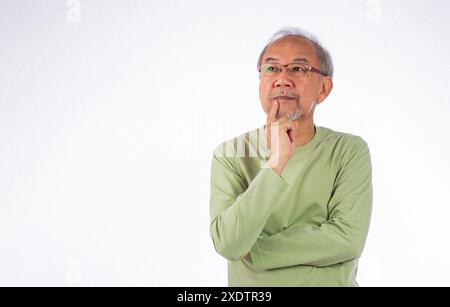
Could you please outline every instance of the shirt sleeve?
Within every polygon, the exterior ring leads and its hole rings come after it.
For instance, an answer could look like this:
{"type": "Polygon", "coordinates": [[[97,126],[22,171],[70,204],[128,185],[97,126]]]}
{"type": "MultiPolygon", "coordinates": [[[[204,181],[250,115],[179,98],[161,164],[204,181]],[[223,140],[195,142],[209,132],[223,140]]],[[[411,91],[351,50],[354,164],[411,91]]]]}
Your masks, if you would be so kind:
{"type": "Polygon", "coordinates": [[[257,270],[261,270],[299,265],[327,266],[359,258],[364,247],[369,227],[372,208],[372,171],[370,154],[367,143],[359,136],[357,141],[345,163],[338,172],[334,189],[328,204],[329,216],[328,220],[321,224],[315,225],[295,225],[271,236],[260,236],[251,251],[252,266],[257,270]]]}
{"type": "Polygon", "coordinates": [[[259,172],[247,187],[243,179],[238,172],[233,158],[214,156],[212,160],[211,173],[210,216],[210,232],[216,251],[224,257],[230,260],[239,260],[246,256],[260,235],[272,211],[276,209],[279,199],[288,187],[288,183],[270,168],[261,168],[259,172]]]}

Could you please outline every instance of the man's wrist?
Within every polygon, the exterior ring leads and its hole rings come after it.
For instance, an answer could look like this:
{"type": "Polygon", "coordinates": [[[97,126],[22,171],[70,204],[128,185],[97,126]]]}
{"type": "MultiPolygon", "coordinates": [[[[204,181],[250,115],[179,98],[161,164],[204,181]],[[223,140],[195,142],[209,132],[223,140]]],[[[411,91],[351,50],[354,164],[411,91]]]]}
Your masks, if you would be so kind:
{"type": "Polygon", "coordinates": [[[277,173],[280,177],[285,165],[285,163],[280,163],[279,159],[275,159],[272,157],[271,156],[267,162],[268,166],[276,173],[277,173]]]}

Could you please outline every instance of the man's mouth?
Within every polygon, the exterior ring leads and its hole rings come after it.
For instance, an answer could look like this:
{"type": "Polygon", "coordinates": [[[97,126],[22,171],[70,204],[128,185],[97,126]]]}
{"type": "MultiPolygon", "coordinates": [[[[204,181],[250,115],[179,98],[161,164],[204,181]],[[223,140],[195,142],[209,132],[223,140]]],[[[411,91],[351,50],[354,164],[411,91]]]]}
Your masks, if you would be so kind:
{"type": "Polygon", "coordinates": [[[294,99],[294,98],[286,96],[280,96],[276,97],[273,99],[278,100],[290,100],[294,99]]]}

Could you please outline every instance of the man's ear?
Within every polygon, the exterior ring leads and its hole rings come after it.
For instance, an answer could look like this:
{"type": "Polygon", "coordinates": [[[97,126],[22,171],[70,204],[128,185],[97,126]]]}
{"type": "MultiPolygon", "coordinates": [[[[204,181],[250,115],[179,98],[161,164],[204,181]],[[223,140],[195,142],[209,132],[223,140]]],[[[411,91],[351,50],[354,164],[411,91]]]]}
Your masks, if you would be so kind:
{"type": "Polygon", "coordinates": [[[333,87],[333,82],[331,78],[329,77],[322,77],[320,91],[317,100],[317,104],[319,104],[326,99],[331,92],[333,87]]]}

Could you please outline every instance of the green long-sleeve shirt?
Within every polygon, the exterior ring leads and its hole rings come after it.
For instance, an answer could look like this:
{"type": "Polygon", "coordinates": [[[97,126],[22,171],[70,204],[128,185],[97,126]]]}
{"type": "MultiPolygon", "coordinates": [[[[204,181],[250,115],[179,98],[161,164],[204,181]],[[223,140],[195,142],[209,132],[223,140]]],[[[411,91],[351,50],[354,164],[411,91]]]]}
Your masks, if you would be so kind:
{"type": "Polygon", "coordinates": [[[265,164],[270,154],[264,135],[265,125],[220,144],[213,153],[211,171],[210,214],[211,218],[210,231],[216,251],[228,260],[228,286],[356,286],[357,261],[363,250],[369,227],[372,205],[372,173],[370,153],[367,143],[360,136],[334,131],[325,127],[315,126],[315,135],[311,141],[295,149],[295,153],[279,176],[265,164]]]}

